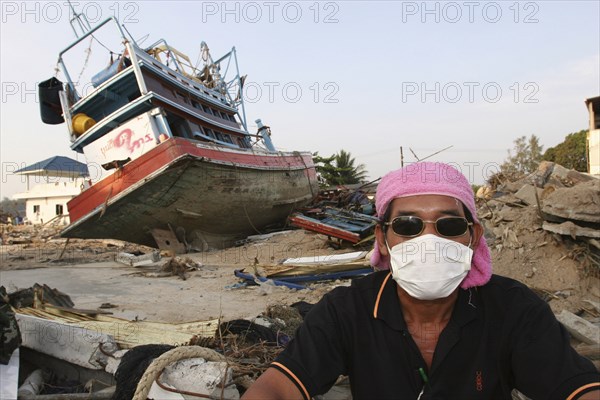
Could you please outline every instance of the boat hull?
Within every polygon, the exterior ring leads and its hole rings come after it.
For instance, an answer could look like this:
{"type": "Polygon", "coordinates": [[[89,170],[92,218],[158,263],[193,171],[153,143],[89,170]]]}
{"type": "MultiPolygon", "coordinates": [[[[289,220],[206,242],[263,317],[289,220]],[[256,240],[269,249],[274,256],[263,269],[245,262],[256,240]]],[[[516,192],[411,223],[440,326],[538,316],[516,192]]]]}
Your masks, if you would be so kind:
{"type": "Polygon", "coordinates": [[[232,240],[260,232],[267,226],[284,221],[295,208],[309,202],[318,191],[316,176],[310,153],[282,153],[272,154],[265,152],[237,151],[204,145],[173,137],[91,187],[67,203],[72,223],[61,234],[65,237],[90,238],[113,238],[151,246],[157,245],[152,235],[153,229],[170,229],[197,248],[218,248],[230,245],[232,240]]]}

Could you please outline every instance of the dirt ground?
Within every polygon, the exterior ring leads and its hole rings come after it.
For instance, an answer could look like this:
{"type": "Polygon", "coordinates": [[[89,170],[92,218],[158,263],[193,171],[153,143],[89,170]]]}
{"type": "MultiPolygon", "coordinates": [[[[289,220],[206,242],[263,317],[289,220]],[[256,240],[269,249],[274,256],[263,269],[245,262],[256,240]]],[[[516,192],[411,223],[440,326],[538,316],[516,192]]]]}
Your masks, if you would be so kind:
{"type": "MultiPolygon", "coordinates": [[[[221,317],[227,319],[255,317],[274,304],[288,305],[298,301],[316,302],[327,292],[336,286],[349,284],[348,280],[310,284],[311,290],[295,290],[267,285],[232,288],[240,280],[233,275],[234,270],[244,268],[252,274],[254,265],[275,264],[286,258],[324,255],[356,251],[353,247],[335,251],[324,236],[302,230],[295,230],[281,233],[237,247],[186,255],[202,265],[196,270],[188,272],[186,281],[177,276],[156,277],[161,265],[167,258],[154,265],[134,268],[114,261],[119,252],[149,252],[153,249],[129,243],[112,240],[89,240],[71,239],[69,243],[53,234],[27,236],[27,231],[6,233],[0,253],[0,284],[6,286],[9,292],[38,283],[48,285],[70,295],[77,308],[94,309],[107,302],[117,307],[110,309],[116,316],[170,322],[180,322],[221,317]],[[17,241],[31,243],[9,244],[11,237],[17,241]]],[[[493,223],[497,215],[488,215],[482,210],[483,219],[492,253],[494,273],[511,277],[523,282],[547,299],[555,312],[565,309],[578,313],[586,309],[591,316],[597,316],[583,300],[600,301],[600,279],[587,271],[579,257],[577,244],[542,230],[535,209],[509,208],[502,210],[502,223],[493,223]]]]}
{"type": "Polygon", "coordinates": [[[117,316],[130,319],[143,319],[155,321],[178,322],[216,318],[230,319],[255,317],[272,305],[281,304],[288,305],[298,301],[316,302],[327,292],[336,286],[350,284],[346,280],[311,284],[309,290],[294,290],[267,284],[235,288],[230,287],[240,282],[233,270],[246,268],[246,272],[253,273],[256,260],[261,264],[274,264],[286,258],[342,253],[354,250],[335,250],[328,246],[327,237],[300,230],[278,234],[266,240],[227,249],[185,255],[201,265],[196,270],[188,272],[186,281],[177,276],[158,277],[161,265],[167,261],[166,256],[157,264],[135,268],[114,261],[115,255],[123,251],[139,251],[146,252],[155,250],[124,242],[96,240],[70,240],[64,251],[66,239],[51,239],[44,243],[2,245],[1,254],[0,284],[6,286],[9,293],[21,288],[30,287],[35,283],[46,284],[67,294],[72,298],[76,308],[95,309],[107,302],[116,307],[109,309],[117,316]]]}

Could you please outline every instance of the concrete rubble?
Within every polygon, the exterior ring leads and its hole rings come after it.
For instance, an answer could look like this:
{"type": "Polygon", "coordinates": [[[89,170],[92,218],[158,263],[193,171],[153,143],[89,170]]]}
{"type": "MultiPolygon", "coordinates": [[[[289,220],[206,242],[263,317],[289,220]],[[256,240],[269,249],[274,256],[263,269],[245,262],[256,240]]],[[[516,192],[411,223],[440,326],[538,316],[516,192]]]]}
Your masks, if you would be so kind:
{"type": "Polygon", "coordinates": [[[568,169],[552,162],[542,161],[535,172],[528,176],[513,182],[496,181],[496,187],[485,186],[478,191],[477,196],[486,231],[486,237],[501,247],[518,248],[522,247],[514,231],[524,228],[531,229],[536,228],[571,239],[578,244],[591,248],[589,253],[594,265],[598,266],[598,243],[595,239],[600,238],[600,179],[591,175],[568,169]],[[522,217],[532,210],[537,216],[530,227],[524,226],[522,217]]]}

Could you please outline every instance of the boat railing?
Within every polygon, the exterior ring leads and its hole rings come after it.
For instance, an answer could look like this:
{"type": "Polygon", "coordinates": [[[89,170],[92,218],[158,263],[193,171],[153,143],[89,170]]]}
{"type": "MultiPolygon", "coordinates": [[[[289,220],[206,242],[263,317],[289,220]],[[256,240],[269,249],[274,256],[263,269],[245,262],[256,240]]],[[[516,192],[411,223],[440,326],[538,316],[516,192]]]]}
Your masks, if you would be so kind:
{"type": "Polygon", "coordinates": [[[126,41],[133,40],[133,39],[126,36],[117,19],[113,15],[103,21],[93,28],[89,30],[79,37],[67,47],[60,52],[57,64],[59,65],[67,81],[66,83],[70,90],[75,101],[82,97],[76,90],[75,83],[71,77],[69,70],[66,65],[64,59],[65,54],[79,44],[89,37],[91,37],[103,27],[110,22],[114,22],[119,32],[122,39],[126,41]]]}
{"type": "Polygon", "coordinates": [[[151,69],[158,69],[179,83],[187,90],[218,104],[225,105],[236,111],[245,131],[248,131],[242,93],[243,78],[240,77],[235,48],[214,62],[205,42],[201,42],[203,68],[197,68],[186,55],[169,45],[165,39],[161,39],[146,48],[141,48],[115,17],[111,16],[83,34],[59,53],[57,65],[65,77],[67,91],[66,102],[63,106],[66,121],[72,118],[71,112],[81,107],[87,100],[100,92],[110,90],[110,85],[102,85],[123,70],[118,68],[124,59],[130,61],[140,95],[144,96],[149,92],[141,69],[144,62],[151,69]],[[109,40],[103,41],[105,33],[99,31],[111,22],[117,27],[116,36],[114,31],[109,40]],[[84,50],[84,55],[76,52],[89,39],[89,47],[84,50]],[[168,58],[167,64],[161,61],[159,53],[165,53],[168,58]],[[92,51],[92,44],[102,48],[99,54],[96,50],[92,51]],[[97,75],[105,72],[103,79],[98,83],[97,75]],[[65,62],[72,58],[74,53],[78,58],[71,63],[65,62]],[[228,78],[227,76],[230,71],[235,76],[228,78]],[[90,77],[88,71],[97,74],[90,77]],[[107,68],[106,63],[110,55],[110,60],[107,68]],[[115,54],[118,61],[112,60],[115,54]],[[172,61],[174,68],[168,65],[172,61]],[[78,77],[77,70],[81,70],[78,77]],[[118,43],[116,48],[114,42],[118,43]]]}

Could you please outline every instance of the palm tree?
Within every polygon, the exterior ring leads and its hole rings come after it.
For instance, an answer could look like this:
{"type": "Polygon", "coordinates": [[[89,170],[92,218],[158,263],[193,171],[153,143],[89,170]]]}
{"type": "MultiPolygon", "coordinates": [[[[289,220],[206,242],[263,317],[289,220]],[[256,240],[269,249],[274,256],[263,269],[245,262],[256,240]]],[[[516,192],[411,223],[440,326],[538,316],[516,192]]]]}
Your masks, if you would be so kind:
{"type": "Polygon", "coordinates": [[[350,153],[340,149],[339,153],[333,155],[329,157],[322,157],[315,153],[313,155],[313,159],[316,166],[316,170],[320,174],[325,186],[349,184],[354,184],[364,182],[368,173],[365,168],[364,164],[355,165],[355,160],[350,153]]]}

